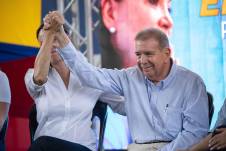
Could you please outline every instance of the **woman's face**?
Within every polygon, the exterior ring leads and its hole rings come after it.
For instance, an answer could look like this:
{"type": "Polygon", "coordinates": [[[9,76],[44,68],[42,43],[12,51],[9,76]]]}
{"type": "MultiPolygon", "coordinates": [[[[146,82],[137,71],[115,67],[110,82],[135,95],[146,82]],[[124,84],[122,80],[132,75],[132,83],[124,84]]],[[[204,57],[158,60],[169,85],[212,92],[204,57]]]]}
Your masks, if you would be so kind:
{"type": "Polygon", "coordinates": [[[111,40],[116,50],[121,57],[123,61],[123,66],[125,67],[130,66],[136,64],[135,49],[135,41],[134,39],[137,33],[143,29],[152,27],[160,29],[168,35],[170,34],[173,24],[172,19],[169,12],[170,8],[170,0],[115,0],[115,4],[112,8],[113,12],[113,18],[112,27],[116,27],[116,32],[111,34],[111,40]]]}

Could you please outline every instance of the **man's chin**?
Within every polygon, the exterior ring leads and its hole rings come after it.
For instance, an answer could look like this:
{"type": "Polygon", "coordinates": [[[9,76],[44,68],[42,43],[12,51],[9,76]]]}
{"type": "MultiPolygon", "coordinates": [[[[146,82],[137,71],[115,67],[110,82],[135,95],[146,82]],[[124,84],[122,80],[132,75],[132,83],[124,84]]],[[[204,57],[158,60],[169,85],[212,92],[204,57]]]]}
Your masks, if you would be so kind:
{"type": "Polygon", "coordinates": [[[143,71],[142,72],[147,78],[149,76],[149,72],[143,71]]]}
{"type": "Polygon", "coordinates": [[[142,72],[145,76],[149,78],[152,77],[153,77],[153,73],[152,73],[149,71],[150,72],[146,71],[142,71],[142,72]]]}

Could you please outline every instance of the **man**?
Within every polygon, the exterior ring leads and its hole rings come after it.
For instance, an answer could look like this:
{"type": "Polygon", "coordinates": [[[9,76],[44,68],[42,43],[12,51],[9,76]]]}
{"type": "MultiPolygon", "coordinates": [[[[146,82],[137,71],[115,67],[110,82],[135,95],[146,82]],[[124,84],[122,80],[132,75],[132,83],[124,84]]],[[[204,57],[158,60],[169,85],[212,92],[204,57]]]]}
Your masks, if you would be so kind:
{"type": "MultiPolygon", "coordinates": [[[[169,47],[169,42],[167,36],[161,31],[155,28],[151,28],[138,33],[135,39],[137,62],[138,66],[120,70],[103,69],[95,67],[87,62],[82,54],[75,50],[71,42],[67,43],[65,48],[60,49],[60,52],[64,60],[72,71],[77,73],[83,84],[111,93],[122,95],[126,98],[125,107],[125,111],[128,118],[129,126],[134,144],[129,146],[130,151],[154,150],[169,151],[180,149],[185,149],[196,143],[207,134],[209,125],[208,118],[208,106],[207,95],[203,81],[198,75],[188,70],[173,63],[171,56],[171,50],[169,47]]],[[[46,30],[54,28],[54,24],[51,24],[51,21],[45,20],[45,26],[46,30]]],[[[59,13],[54,12],[50,14],[52,19],[59,15],[59,13]]]]}
{"type": "MultiPolygon", "coordinates": [[[[134,52],[135,48],[135,43],[134,39],[137,33],[141,30],[152,27],[160,29],[169,36],[173,27],[173,23],[170,12],[171,8],[171,0],[99,0],[100,5],[100,29],[98,32],[99,37],[99,41],[101,48],[101,57],[102,67],[107,68],[123,68],[132,66],[136,64],[136,57],[134,52]]],[[[118,115],[114,113],[110,110],[108,110],[108,117],[106,126],[105,141],[105,147],[110,149],[119,148],[126,148],[129,142],[131,144],[131,137],[127,129],[127,118],[118,115]],[[110,133],[115,130],[114,134],[110,133]]]]}

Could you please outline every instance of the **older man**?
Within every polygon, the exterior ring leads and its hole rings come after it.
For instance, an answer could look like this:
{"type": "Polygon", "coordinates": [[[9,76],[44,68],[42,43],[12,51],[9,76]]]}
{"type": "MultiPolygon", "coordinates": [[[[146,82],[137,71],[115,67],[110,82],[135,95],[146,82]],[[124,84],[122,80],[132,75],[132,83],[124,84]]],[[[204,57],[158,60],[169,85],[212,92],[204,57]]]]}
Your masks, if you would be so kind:
{"type": "MultiPolygon", "coordinates": [[[[108,92],[124,96],[127,100],[125,104],[125,112],[128,118],[129,128],[131,132],[133,141],[134,143],[129,146],[129,151],[141,151],[152,150],[173,151],[179,149],[185,149],[196,143],[206,135],[209,127],[208,114],[208,106],[207,95],[203,81],[198,75],[184,68],[173,63],[171,56],[171,50],[169,47],[168,37],[161,31],[157,29],[151,28],[142,31],[138,33],[135,39],[135,53],[137,57],[137,62],[138,66],[120,70],[103,69],[95,67],[90,64],[85,60],[83,55],[74,48],[71,42],[65,43],[65,47],[60,50],[61,54],[67,64],[72,71],[77,73],[83,84],[108,92]]],[[[50,28],[54,28],[54,24],[51,24],[51,20],[45,20],[46,30],[50,28]]],[[[54,12],[49,14],[53,20],[59,13],[54,12]]]]}

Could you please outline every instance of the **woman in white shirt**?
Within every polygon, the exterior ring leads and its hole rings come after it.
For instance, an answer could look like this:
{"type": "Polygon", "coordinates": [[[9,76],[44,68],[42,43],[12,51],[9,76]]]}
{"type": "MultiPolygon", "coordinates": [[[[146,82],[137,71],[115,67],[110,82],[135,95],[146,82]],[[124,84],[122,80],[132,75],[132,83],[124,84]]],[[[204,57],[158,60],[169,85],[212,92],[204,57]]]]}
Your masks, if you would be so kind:
{"type": "MultiPolygon", "coordinates": [[[[2,129],[6,119],[7,119],[9,109],[11,100],[11,95],[9,83],[8,79],[5,73],[0,70],[0,133],[2,129]]],[[[0,141],[0,150],[2,151],[6,150],[5,149],[4,143],[0,141]]]]}
{"type": "MultiPolygon", "coordinates": [[[[96,137],[94,132],[91,128],[91,121],[92,111],[98,99],[100,99],[104,102],[110,103],[119,102],[123,100],[121,97],[117,96],[103,94],[103,92],[99,90],[82,86],[76,74],[72,73],[63,61],[56,48],[63,47],[64,46],[61,40],[66,40],[70,41],[66,34],[60,35],[58,30],[60,25],[56,28],[52,28],[48,30],[43,30],[43,25],[37,30],[37,37],[41,45],[41,47],[35,60],[34,69],[29,69],[25,76],[25,81],[27,89],[29,93],[36,103],[38,127],[35,133],[35,139],[36,139],[29,149],[31,151],[41,151],[46,150],[50,151],[52,150],[56,151],[61,150],[92,151],[96,150],[96,137]]],[[[61,28],[59,29],[63,30],[65,29],[61,28]]]]}

